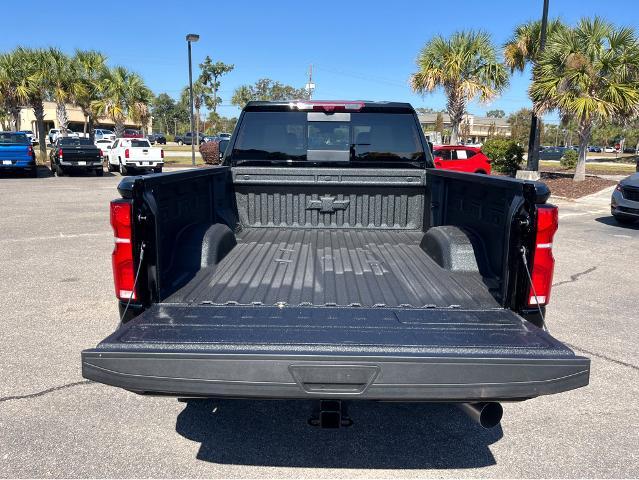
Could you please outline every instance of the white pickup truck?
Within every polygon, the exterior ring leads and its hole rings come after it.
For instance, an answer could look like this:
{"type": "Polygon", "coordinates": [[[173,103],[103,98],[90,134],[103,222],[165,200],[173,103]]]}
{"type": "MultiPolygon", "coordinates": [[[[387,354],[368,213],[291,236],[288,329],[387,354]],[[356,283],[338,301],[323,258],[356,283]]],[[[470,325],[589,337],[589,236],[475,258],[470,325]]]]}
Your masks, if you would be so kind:
{"type": "Polygon", "coordinates": [[[152,170],[156,173],[161,173],[164,162],[164,153],[162,149],[151,146],[147,139],[135,138],[117,138],[111,148],[107,148],[106,153],[108,165],[108,170],[112,172],[119,171],[123,176],[134,170],[152,170]]]}

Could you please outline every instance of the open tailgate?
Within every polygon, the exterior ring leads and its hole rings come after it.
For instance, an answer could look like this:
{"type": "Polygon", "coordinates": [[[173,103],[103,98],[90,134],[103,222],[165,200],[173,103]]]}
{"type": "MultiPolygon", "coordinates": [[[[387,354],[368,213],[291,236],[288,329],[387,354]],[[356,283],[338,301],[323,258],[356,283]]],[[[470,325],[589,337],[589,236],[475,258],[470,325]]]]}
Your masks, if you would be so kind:
{"type": "Polygon", "coordinates": [[[403,400],[460,401],[522,399],[574,389],[588,384],[590,359],[578,356],[563,344],[509,310],[497,309],[476,311],[453,309],[419,309],[284,307],[157,304],[119,329],[94,348],[82,352],[82,370],[85,378],[137,392],[186,396],[216,396],[282,398],[303,398],[316,397],[403,400]]]}

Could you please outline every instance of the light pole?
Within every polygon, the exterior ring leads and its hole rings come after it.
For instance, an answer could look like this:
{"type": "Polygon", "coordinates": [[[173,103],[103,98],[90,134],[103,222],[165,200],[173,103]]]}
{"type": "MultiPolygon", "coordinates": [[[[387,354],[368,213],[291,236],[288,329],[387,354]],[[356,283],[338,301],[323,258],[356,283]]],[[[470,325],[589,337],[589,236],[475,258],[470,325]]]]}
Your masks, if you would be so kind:
{"type": "MultiPolygon", "coordinates": [[[[528,150],[527,169],[530,171],[539,171],[539,119],[533,110],[532,115],[528,150]]],[[[549,0],[544,0],[543,4],[543,8],[539,48],[537,55],[538,59],[545,47],[548,13],[549,0]]]]}
{"type": "Polygon", "coordinates": [[[199,41],[199,35],[195,34],[187,34],[186,39],[188,46],[188,55],[189,77],[189,92],[190,114],[191,147],[192,159],[192,166],[195,166],[195,145],[193,141],[194,112],[193,86],[192,79],[192,71],[191,48],[191,43],[199,41]]]}

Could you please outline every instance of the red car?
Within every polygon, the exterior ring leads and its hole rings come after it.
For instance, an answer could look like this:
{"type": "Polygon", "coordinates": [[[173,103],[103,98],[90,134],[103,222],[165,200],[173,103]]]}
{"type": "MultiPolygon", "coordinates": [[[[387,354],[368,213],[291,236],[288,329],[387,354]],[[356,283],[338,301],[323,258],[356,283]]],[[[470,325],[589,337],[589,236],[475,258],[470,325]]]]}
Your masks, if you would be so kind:
{"type": "Polygon", "coordinates": [[[142,133],[138,130],[132,129],[125,129],[123,133],[122,138],[143,138],[143,137],[142,133]]]}
{"type": "Polygon", "coordinates": [[[447,145],[438,145],[433,147],[434,161],[436,168],[474,173],[491,174],[491,161],[487,156],[483,154],[480,148],[460,145],[461,146],[447,145]]]}

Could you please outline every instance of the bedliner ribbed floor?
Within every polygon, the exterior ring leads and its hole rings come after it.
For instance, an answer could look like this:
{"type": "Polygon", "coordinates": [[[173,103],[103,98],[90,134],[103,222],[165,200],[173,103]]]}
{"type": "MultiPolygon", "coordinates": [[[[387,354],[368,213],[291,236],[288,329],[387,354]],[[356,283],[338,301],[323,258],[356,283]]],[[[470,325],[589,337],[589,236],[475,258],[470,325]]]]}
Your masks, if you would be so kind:
{"type": "Polygon", "coordinates": [[[424,232],[388,231],[376,230],[249,228],[238,233],[236,246],[216,267],[201,271],[185,286],[169,298],[168,302],[228,304],[229,303],[275,305],[281,302],[287,305],[344,306],[427,307],[496,308],[500,307],[478,274],[446,271],[437,265],[419,246],[424,232]]]}

